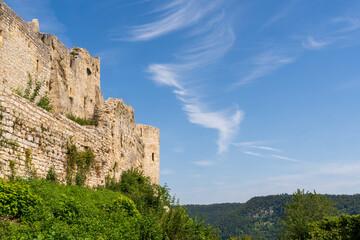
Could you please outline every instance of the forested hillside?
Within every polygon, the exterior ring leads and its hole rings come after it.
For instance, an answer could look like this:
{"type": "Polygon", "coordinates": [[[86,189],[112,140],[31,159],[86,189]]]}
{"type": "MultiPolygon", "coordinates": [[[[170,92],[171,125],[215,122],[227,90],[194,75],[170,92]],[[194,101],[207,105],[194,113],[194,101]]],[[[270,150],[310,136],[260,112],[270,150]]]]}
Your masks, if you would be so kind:
{"type": "MultiPolygon", "coordinates": [[[[263,197],[255,197],[244,203],[229,203],[206,205],[186,205],[189,215],[192,217],[199,213],[199,217],[204,217],[208,223],[219,228],[222,238],[226,239],[230,236],[238,236],[247,235],[258,238],[265,239],[276,239],[281,230],[281,220],[284,212],[283,207],[285,203],[291,200],[292,196],[285,194],[280,195],[274,195],[263,197]]],[[[335,203],[335,207],[342,213],[353,215],[360,214],[360,194],[354,195],[327,195],[327,198],[335,203]]]]}

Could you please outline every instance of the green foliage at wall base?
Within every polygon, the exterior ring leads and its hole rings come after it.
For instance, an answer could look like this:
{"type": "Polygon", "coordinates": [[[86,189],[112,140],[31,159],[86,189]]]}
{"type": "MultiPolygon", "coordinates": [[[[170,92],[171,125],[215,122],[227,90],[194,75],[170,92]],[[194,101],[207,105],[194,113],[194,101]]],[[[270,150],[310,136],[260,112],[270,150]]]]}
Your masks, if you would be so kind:
{"type": "Polygon", "coordinates": [[[40,202],[40,198],[35,195],[31,193],[29,185],[24,185],[18,182],[8,182],[0,179],[0,215],[5,216],[11,218],[18,218],[22,216],[31,212],[40,202]]]}
{"type": "Polygon", "coordinates": [[[127,171],[122,182],[127,184],[126,193],[121,191],[119,181],[114,180],[114,184],[118,187],[116,191],[100,188],[95,191],[83,187],[60,185],[54,182],[41,180],[17,180],[13,182],[0,182],[0,239],[57,239],[61,240],[80,239],[114,240],[121,239],[168,240],[173,239],[182,240],[220,239],[215,230],[202,222],[188,217],[184,209],[179,206],[175,208],[167,201],[169,193],[156,191],[157,187],[147,181],[145,176],[138,176],[139,171],[127,171]],[[3,211],[1,206],[7,206],[13,203],[22,201],[26,204],[20,206],[21,211],[5,207],[3,211]],[[159,199],[156,207],[152,201],[137,204],[135,199],[150,199],[148,198],[159,199]],[[152,187],[154,195],[150,196],[140,190],[152,187]],[[17,218],[10,221],[5,217],[11,214],[17,218]],[[13,191],[15,185],[17,189],[26,189],[23,191],[13,191]],[[9,194],[17,197],[10,198],[9,194]],[[136,179],[135,183],[131,179],[136,179]],[[1,189],[10,189],[5,191],[1,189]]]}

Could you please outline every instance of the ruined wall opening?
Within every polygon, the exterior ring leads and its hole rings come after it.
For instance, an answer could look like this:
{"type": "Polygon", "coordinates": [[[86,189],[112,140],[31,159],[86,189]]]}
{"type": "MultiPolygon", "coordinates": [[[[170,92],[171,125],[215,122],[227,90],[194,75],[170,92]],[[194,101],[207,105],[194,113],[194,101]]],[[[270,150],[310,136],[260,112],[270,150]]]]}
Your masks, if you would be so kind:
{"type": "Polygon", "coordinates": [[[140,136],[142,136],[142,128],[140,128],[140,136]]]}
{"type": "Polygon", "coordinates": [[[91,71],[88,67],[87,70],[87,74],[88,76],[91,75],[92,72],[91,71]]]}
{"type": "Polygon", "coordinates": [[[154,161],[155,160],[154,155],[154,153],[152,153],[152,161],[154,161]]]}

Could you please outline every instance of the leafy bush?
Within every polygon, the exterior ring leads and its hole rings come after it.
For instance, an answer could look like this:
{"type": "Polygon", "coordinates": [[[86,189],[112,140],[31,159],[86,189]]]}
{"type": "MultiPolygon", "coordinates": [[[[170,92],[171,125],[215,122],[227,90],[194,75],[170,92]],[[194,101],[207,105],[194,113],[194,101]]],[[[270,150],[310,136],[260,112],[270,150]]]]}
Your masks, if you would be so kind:
{"type": "Polygon", "coordinates": [[[170,208],[168,212],[164,216],[162,223],[162,228],[164,229],[166,236],[170,239],[220,239],[218,231],[209,225],[205,224],[203,219],[197,220],[196,216],[194,219],[193,219],[188,216],[184,207],[178,206],[175,208],[170,208]]]}
{"type": "MultiPolygon", "coordinates": [[[[93,190],[78,186],[70,186],[60,185],[55,182],[42,180],[18,180],[5,184],[13,184],[20,189],[27,189],[23,192],[17,191],[28,207],[32,209],[19,211],[13,215],[20,218],[10,222],[0,217],[0,239],[102,239],[142,239],[146,240],[151,239],[165,240],[176,239],[220,239],[215,230],[201,221],[193,220],[188,216],[184,208],[171,206],[168,200],[168,189],[150,183],[148,178],[144,177],[139,170],[132,169],[123,173],[123,179],[118,182],[113,179],[111,184],[115,191],[103,188],[93,190]],[[140,199],[148,199],[149,201],[142,203],[140,199]],[[126,185],[121,187],[121,181],[126,185]],[[148,195],[152,190],[153,196],[148,195]],[[127,192],[122,192],[120,188],[127,192]],[[168,210],[164,210],[166,205],[168,210]]],[[[8,190],[3,190],[0,188],[1,199],[9,199],[3,197],[4,192],[12,192],[8,190]]],[[[9,214],[4,210],[0,210],[4,217],[9,214]]],[[[4,206],[17,201],[10,199],[4,206]]]]}
{"type": "Polygon", "coordinates": [[[32,193],[28,185],[24,185],[17,182],[10,181],[10,182],[0,179],[0,215],[3,216],[13,218],[18,218],[30,212],[41,202],[40,198],[32,193]]]}
{"type": "Polygon", "coordinates": [[[126,214],[130,216],[139,216],[140,214],[136,207],[135,203],[129,198],[125,196],[121,195],[115,200],[114,199],[113,208],[115,210],[119,210],[126,214]]]}
{"type": "Polygon", "coordinates": [[[169,193],[169,190],[166,185],[164,187],[154,184],[152,184],[149,177],[145,177],[142,171],[136,168],[132,168],[122,173],[120,181],[116,182],[115,180],[108,177],[106,183],[106,188],[123,193],[134,201],[138,208],[141,213],[149,212],[150,210],[155,211],[161,215],[165,211],[163,206],[170,206],[172,200],[169,193]]]}
{"type": "Polygon", "coordinates": [[[342,215],[334,217],[328,217],[320,221],[312,223],[312,229],[309,234],[312,239],[322,240],[333,239],[340,239],[345,240],[360,239],[360,215],[352,216],[346,214],[342,214],[342,215]]]}

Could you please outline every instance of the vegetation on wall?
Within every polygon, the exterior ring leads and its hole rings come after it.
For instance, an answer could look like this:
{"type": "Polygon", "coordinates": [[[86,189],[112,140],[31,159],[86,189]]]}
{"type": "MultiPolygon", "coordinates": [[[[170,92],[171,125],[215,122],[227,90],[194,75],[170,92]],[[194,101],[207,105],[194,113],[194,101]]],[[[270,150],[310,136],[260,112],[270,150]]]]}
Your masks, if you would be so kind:
{"type": "Polygon", "coordinates": [[[55,171],[54,166],[51,166],[47,173],[46,180],[51,181],[52,181],[56,182],[57,180],[57,175],[55,171]]]}
{"type": "Polygon", "coordinates": [[[77,123],[82,126],[91,125],[96,126],[98,122],[93,119],[89,119],[78,117],[72,114],[70,114],[66,115],[67,118],[77,123]]]}
{"type": "Polygon", "coordinates": [[[10,160],[9,162],[10,174],[9,178],[10,180],[14,180],[16,176],[16,171],[15,164],[16,166],[15,160],[10,160]]]}
{"type": "MultiPolygon", "coordinates": [[[[41,89],[43,85],[43,82],[38,81],[37,79],[34,81],[30,73],[28,73],[28,78],[27,87],[23,90],[19,88],[13,90],[15,94],[16,94],[30,101],[30,102],[34,102],[39,95],[41,89]]],[[[45,94],[39,98],[38,102],[36,102],[36,105],[50,112],[51,111],[53,107],[50,103],[50,99],[48,95],[48,92],[45,92],[45,94]]]]}
{"type": "Polygon", "coordinates": [[[79,151],[78,151],[76,146],[73,144],[68,143],[67,146],[66,159],[67,157],[66,168],[66,181],[68,185],[72,185],[74,181],[74,173],[75,175],[75,181],[76,185],[81,186],[85,185],[86,177],[87,173],[89,172],[94,161],[94,155],[92,151],[91,150],[79,151]]]}
{"type": "Polygon", "coordinates": [[[36,170],[33,165],[32,162],[32,153],[31,149],[26,149],[25,152],[25,168],[27,175],[27,177],[33,178],[36,177],[36,170]]]}
{"type": "Polygon", "coordinates": [[[4,146],[8,146],[12,148],[14,150],[16,150],[19,146],[18,142],[16,141],[18,140],[15,140],[9,139],[3,136],[4,131],[3,130],[0,126],[0,147],[4,146]]]}

